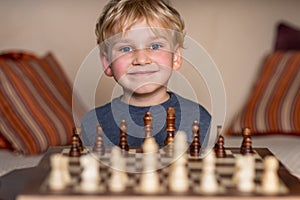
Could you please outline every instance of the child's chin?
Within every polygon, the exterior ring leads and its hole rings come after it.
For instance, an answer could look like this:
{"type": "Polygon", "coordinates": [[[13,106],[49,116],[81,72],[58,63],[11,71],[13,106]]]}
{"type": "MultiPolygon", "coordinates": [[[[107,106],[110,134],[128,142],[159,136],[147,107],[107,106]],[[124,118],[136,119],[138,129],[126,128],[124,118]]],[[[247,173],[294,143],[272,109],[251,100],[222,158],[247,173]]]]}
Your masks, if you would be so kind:
{"type": "Polygon", "coordinates": [[[150,94],[158,92],[160,92],[162,87],[163,87],[162,85],[152,84],[146,84],[148,85],[144,85],[134,90],[134,93],[137,94],[141,95],[146,94],[150,94]]]}

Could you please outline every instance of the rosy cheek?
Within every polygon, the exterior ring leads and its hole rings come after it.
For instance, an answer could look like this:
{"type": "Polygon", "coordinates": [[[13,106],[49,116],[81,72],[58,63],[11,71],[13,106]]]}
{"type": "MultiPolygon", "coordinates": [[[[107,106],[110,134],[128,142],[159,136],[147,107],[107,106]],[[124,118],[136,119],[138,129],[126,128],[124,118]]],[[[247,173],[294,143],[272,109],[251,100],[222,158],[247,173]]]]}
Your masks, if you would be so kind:
{"type": "Polygon", "coordinates": [[[112,63],[114,77],[118,80],[125,74],[127,70],[127,66],[125,62],[122,62],[122,60],[118,60],[120,59],[117,60],[112,63]]]}

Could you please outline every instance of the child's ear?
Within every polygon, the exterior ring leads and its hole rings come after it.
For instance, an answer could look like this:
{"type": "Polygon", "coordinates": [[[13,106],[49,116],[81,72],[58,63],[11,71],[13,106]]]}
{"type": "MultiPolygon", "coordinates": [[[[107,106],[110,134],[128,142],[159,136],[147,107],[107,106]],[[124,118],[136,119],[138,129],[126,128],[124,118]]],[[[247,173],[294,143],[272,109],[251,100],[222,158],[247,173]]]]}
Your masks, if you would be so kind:
{"type": "Polygon", "coordinates": [[[106,54],[100,54],[100,58],[101,58],[102,65],[104,72],[106,75],[112,77],[110,76],[114,76],[113,75],[111,67],[111,64],[109,60],[109,59],[106,54]]]}
{"type": "Polygon", "coordinates": [[[180,46],[178,44],[175,48],[173,59],[173,70],[179,70],[182,64],[182,50],[180,46]]]}

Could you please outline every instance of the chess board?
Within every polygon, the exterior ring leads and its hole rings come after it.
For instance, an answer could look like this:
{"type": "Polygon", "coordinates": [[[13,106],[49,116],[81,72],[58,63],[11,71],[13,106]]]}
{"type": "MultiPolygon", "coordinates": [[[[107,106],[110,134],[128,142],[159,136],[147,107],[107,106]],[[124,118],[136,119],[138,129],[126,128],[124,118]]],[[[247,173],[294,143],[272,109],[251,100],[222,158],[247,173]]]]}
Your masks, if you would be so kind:
{"type": "MultiPolygon", "coordinates": [[[[23,193],[17,199],[48,199],[78,199],[84,197],[84,199],[130,199],[134,198],[139,199],[171,199],[175,198],[182,199],[197,199],[201,198],[208,199],[238,199],[242,198],[251,199],[300,199],[300,181],[289,173],[281,163],[278,172],[280,179],[280,188],[276,195],[268,195],[263,192],[261,188],[261,177],[264,169],[263,162],[264,157],[272,154],[267,148],[254,148],[255,166],[255,180],[256,186],[253,192],[247,193],[238,191],[232,180],[234,172],[235,158],[240,155],[240,148],[226,148],[227,158],[217,158],[216,163],[216,176],[219,186],[217,192],[212,194],[208,194],[201,190],[200,185],[201,180],[200,177],[202,169],[202,159],[188,156],[187,166],[189,179],[189,191],[182,193],[171,192],[168,185],[169,167],[172,160],[164,151],[159,151],[159,167],[158,171],[160,182],[160,191],[154,194],[144,194],[139,188],[139,184],[142,168],[142,160],[143,154],[139,153],[139,149],[130,149],[124,156],[126,160],[126,169],[129,178],[126,184],[126,191],[118,193],[111,192],[108,187],[108,182],[110,178],[109,162],[112,148],[106,147],[104,155],[100,157],[100,177],[99,190],[92,193],[84,192],[80,189],[80,177],[81,169],[78,156],[70,158],[69,170],[72,178],[72,184],[64,190],[58,191],[50,190],[48,182],[50,169],[49,158],[52,153],[59,153],[68,157],[69,147],[59,148],[54,146],[49,151],[38,167],[34,169],[33,174],[35,175],[23,193]]],[[[85,150],[84,154],[89,152],[85,150]]]]}

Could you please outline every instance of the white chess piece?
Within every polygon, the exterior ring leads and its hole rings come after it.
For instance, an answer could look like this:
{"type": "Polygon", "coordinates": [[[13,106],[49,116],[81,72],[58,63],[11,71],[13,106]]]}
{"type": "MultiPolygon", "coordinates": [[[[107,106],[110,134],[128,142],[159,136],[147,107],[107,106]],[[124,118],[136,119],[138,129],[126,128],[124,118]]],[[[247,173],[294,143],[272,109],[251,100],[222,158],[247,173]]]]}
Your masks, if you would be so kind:
{"type": "Polygon", "coordinates": [[[63,171],[66,170],[62,168],[62,163],[61,161],[62,155],[58,154],[55,154],[50,157],[50,159],[51,171],[49,176],[49,180],[48,182],[50,189],[55,190],[61,190],[65,189],[70,182],[69,183],[69,178],[66,177],[66,172],[63,171]]]}
{"type": "Polygon", "coordinates": [[[188,147],[187,140],[187,136],[185,132],[183,131],[177,131],[176,136],[175,134],[174,145],[174,159],[176,159],[182,155],[185,154],[188,147]]]}
{"type": "Polygon", "coordinates": [[[126,161],[122,155],[121,150],[119,147],[115,146],[112,149],[111,158],[110,156],[111,172],[111,177],[109,183],[109,190],[113,192],[121,192],[125,190],[126,188],[126,184],[128,180],[128,177],[126,171],[126,161]]]}
{"type": "Polygon", "coordinates": [[[160,189],[160,185],[159,176],[157,172],[158,171],[152,171],[150,172],[146,172],[141,175],[140,184],[140,188],[141,192],[146,193],[158,193],[160,189]]]}
{"type": "Polygon", "coordinates": [[[143,171],[146,172],[157,170],[158,160],[158,155],[157,155],[159,147],[155,140],[155,138],[151,137],[147,138],[146,138],[144,142],[142,147],[143,153],[143,171]]]}
{"type": "Polygon", "coordinates": [[[178,165],[174,164],[176,165],[171,166],[171,170],[169,176],[169,186],[171,191],[176,192],[186,192],[189,188],[189,182],[188,175],[187,171],[186,166],[182,165],[178,165]]]}
{"type": "Polygon", "coordinates": [[[254,177],[255,179],[255,160],[253,156],[251,155],[244,155],[246,156],[242,156],[242,161],[237,177],[237,189],[242,192],[252,192],[255,188],[254,177]]]}
{"type": "Polygon", "coordinates": [[[216,152],[212,151],[203,159],[203,164],[201,178],[201,190],[205,193],[216,193],[218,189],[218,185],[215,173],[215,159],[216,161],[215,153],[216,152]]]}
{"type": "Polygon", "coordinates": [[[264,160],[264,172],[262,176],[262,191],[268,194],[275,194],[278,192],[279,188],[279,182],[278,171],[279,163],[277,159],[273,156],[267,156],[264,160]]]}
{"type": "Polygon", "coordinates": [[[94,192],[98,190],[99,188],[100,175],[99,168],[99,161],[89,154],[87,155],[81,156],[80,160],[81,166],[82,164],[83,170],[81,176],[81,181],[80,186],[82,191],[87,192],[94,192]]]}
{"type": "Polygon", "coordinates": [[[186,133],[182,131],[178,131],[175,136],[174,143],[174,158],[173,156],[174,161],[172,165],[171,166],[169,174],[169,186],[171,191],[176,192],[186,192],[189,188],[189,182],[187,168],[186,170],[187,156],[186,151],[188,147],[187,142],[187,138],[186,133]]]}
{"type": "Polygon", "coordinates": [[[109,190],[113,192],[123,192],[126,188],[126,183],[128,179],[126,172],[117,170],[116,169],[112,169],[111,172],[111,177],[109,181],[109,190]]]}
{"type": "Polygon", "coordinates": [[[159,176],[156,170],[157,170],[158,162],[158,153],[157,155],[158,149],[158,145],[153,137],[148,137],[150,138],[146,138],[144,142],[142,147],[143,153],[143,174],[141,175],[140,182],[140,189],[142,193],[158,193],[160,188],[160,185],[159,176]]]}
{"type": "Polygon", "coordinates": [[[122,155],[121,150],[118,146],[114,146],[112,149],[110,160],[110,162],[111,168],[120,170],[120,168],[124,167],[120,165],[124,164],[121,162],[120,164],[120,161],[122,161],[122,155]]]}
{"type": "Polygon", "coordinates": [[[71,184],[72,180],[69,170],[69,157],[65,156],[61,156],[61,161],[60,159],[61,165],[61,167],[63,175],[64,182],[68,185],[71,184]]]}

